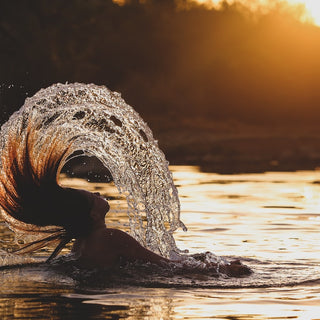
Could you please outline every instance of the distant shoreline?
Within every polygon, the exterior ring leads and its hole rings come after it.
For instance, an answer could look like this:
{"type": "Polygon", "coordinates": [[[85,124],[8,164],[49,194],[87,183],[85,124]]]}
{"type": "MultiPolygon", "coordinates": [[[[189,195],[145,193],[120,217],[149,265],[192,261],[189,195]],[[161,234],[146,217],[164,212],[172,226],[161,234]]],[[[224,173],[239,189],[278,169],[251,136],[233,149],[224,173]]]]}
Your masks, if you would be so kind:
{"type": "Polygon", "coordinates": [[[176,149],[165,145],[162,148],[170,164],[175,165],[195,165],[200,166],[203,171],[221,173],[244,173],[274,171],[284,171],[313,170],[320,167],[320,138],[311,140],[307,139],[283,138],[239,138],[237,139],[224,139],[216,141],[214,144],[206,145],[200,142],[198,144],[195,142],[186,144],[176,149]],[[197,152],[193,152],[195,148],[197,152]]]}
{"type": "Polygon", "coordinates": [[[159,141],[159,146],[164,152],[170,164],[177,165],[195,165],[200,166],[203,171],[221,173],[247,173],[271,171],[284,171],[313,170],[320,167],[320,132],[317,126],[295,127],[258,126],[252,127],[239,124],[233,126],[225,123],[219,127],[212,123],[212,129],[207,128],[194,127],[179,129],[163,130],[156,133],[156,137],[159,141]]]}

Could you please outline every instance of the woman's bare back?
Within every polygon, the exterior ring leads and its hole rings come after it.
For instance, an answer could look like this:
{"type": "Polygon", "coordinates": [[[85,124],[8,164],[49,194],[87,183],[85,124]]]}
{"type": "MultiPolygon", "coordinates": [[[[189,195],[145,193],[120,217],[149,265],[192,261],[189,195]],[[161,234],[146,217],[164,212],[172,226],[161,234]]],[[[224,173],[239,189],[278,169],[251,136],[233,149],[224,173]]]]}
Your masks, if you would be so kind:
{"type": "Polygon", "coordinates": [[[159,264],[170,261],[160,256],[145,248],[137,241],[129,235],[121,230],[102,227],[94,230],[91,234],[84,238],[77,239],[74,244],[72,251],[79,257],[79,261],[83,266],[106,267],[112,267],[120,263],[138,261],[159,264]]]}

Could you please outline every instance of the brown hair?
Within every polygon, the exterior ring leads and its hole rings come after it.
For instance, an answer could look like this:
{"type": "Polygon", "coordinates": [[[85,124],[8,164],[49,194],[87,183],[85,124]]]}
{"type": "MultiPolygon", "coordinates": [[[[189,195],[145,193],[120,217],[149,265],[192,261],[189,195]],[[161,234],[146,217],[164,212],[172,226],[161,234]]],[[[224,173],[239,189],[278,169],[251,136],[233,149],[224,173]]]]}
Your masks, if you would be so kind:
{"type": "Polygon", "coordinates": [[[3,216],[13,230],[18,230],[25,233],[32,232],[44,233],[48,236],[24,246],[20,251],[29,252],[44,246],[54,241],[61,241],[49,260],[60,251],[64,245],[72,239],[85,235],[90,229],[91,224],[90,211],[92,204],[89,199],[76,190],[59,186],[57,179],[65,159],[72,144],[70,140],[68,146],[57,137],[42,137],[41,144],[46,144],[45,152],[40,152],[36,146],[38,142],[29,126],[25,136],[21,136],[19,131],[12,130],[7,136],[1,156],[0,195],[0,205],[4,211],[3,216]],[[46,226],[54,226],[49,228],[46,226]]]}

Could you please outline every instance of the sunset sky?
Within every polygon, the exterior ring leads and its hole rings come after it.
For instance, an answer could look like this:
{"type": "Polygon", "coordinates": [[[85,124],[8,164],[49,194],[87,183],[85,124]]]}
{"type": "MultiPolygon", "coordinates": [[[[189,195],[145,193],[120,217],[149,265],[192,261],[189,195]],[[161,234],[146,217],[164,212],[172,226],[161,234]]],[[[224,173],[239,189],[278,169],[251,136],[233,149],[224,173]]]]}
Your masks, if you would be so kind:
{"type": "MultiPolygon", "coordinates": [[[[210,10],[211,9],[222,10],[226,5],[236,5],[241,6],[250,10],[254,14],[259,13],[263,13],[265,14],[273,10],[282,8],[282,10],[286,10],[290,11],[295,14],[298,13],[302,22],[306,22],[313,23],[320,26],[320,2],[316,0],[187,0],[185,1],[177,1],[175,2],[181,5],[182,4],[187,7],[189,3],[190,4],[194,3],[203,5],[210,10]]],[[[130,1],[123,0],[114,0],[114,2],[120,5],[124,5],[130,1]]],[[[142,4],[148,2],[145,0],[139,0],[142,4]]]]}
{"type": "Polygon", "coordinates": [[[243,6],[248,8],[254,12],[258,12],[261,11],[265,13],[269,11],[273,10],[278,7],[288,7],[289,10],[296,10],[301,12],[301,21],[306,21],[320,25],[320,2],[316,0],[278,0],[274,1],[270,0],[189,0],[206,5],[209,8],[221,9],[224,5],[226,3],[230,5],[235,4],[239,4],[243,6]]]}

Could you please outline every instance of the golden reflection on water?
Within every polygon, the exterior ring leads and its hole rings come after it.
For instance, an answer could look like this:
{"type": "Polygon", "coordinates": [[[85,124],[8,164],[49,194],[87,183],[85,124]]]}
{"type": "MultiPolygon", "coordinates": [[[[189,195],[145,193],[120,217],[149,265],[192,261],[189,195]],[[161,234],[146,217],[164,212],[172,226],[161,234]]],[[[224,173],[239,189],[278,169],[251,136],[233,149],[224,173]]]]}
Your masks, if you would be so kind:
{"type": "MultiPolygon", "coordinates": [[[[310,319],[319,319],[319,300],[313,302],[309,305],[299,306],[299,301],[292,300],[288,297],[282,298],[278,297],[269,299],[266,293],[266,300],[256,300],[254,290],[236,291],[227,289],[222,291],[215,291],[215,298],[210,294],[210,300],[206,296],[206,292],[197,293],[191,292],[192,300],[187,298],[182,304],[175,309],[178,315],[175,319],[258,319],[301,319],[305,320],[310,319]]],[[[274,295],[275,291],[270,293],[274,295]]]]}
{"type": "MultiPolygon", "coordinates": [[[[313,297],[308,297],[302,305],[297,296],[297,292],[292,293],[292,290],[287,288],[266,289],[238,289],[208,290],[204,289],[184,290],[135,288],[137,289],[128,289],[125,293],[111,292],[100,294],[70,294],[64,295],[70,299],[82,299],[84,304],[94,305],[111,306],[115,307],[114,313],[130,320],[143,319],[157,320],[162,319],[264,319],[302,319],[304,320],[319,319],[319,293],[317,299],[313,297]],[[122,311],[118,310],[122,307],[122,311]]],[[[304,290],[300,289],[301,297],[305,294],[304,290]]]]}
{"type": "MultiPolygon", "coordinates": [[[[228,175],[201,172],[198,167],[172,166],[171,170],[180,195],[181,205],[181,218],[188,228],[188,233],[180,230],[174,234],[180,249],[189,249],[191,253],[209,251],[222,256],[243,257],[275,262],[280,266],[275,271],[285,274],[287,264],[299,262],[320,265],[320,238],[319,234],[320,218],[320,171],[311,171],[287,173],[283,172],[275,173],[228,175]]],[[[296,286],[277,287],[277,283],[269,288],[237,288],[203,289],[123,287],[93,289],[77,288],[71,280],[60,275],[48,273],[39,273],[22,268],[19,272],[8,271],[1,274],[0,301],[0,319],[11,319],[15,313],[17,319],[23,319],[28,314],[30,319],[50,314],[50,319],[71,319],[84,317],[90,319],[179,319],[314,319],[320,319],[320,280],[296,286]]],[[[91,183],[81,179],[72,179],[61,177],[62,183],[67,186],[81,188],[91,191],[98,191],[109,199],[111,211],[106,218],[107,225],[128,230],[127,209],[125,199],[119,195],[113,184],[91,183]]],[[[239,284],[245,283],[246,279],[239,279],[239,284]]],[[[237,284],[237,280],[233,280],[232,284],[237,284]]]]}
{"type": "Polygon", "coordinates": [[[182,219],[189,229],[189,233],[177,232],[176,238],[180,247],[187,248],[192,252],[203,250],[209,250],[219,255],[231,255],[262,259],[281,260],[307,259],[320,262],[314,253],[320,251],[320,237],[319,233],[320,219],[320,172],[315,171],[293,172],[272,172],[261,174],[218,175],[220,174],[198,172],[198,167],[173,167],[175,181],[178,185],[182,211],[182,219]]]}

